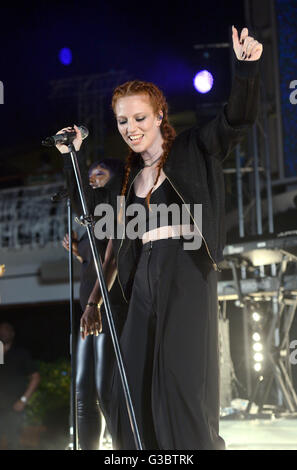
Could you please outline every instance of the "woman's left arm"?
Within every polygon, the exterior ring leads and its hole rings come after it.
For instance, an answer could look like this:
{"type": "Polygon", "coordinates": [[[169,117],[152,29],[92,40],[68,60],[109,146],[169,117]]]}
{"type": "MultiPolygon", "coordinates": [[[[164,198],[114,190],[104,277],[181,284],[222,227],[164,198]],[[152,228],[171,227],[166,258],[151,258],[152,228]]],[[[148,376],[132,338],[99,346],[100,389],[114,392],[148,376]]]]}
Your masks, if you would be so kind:
{"type": "Polygon", "coordinates": [[[259,99],[259,60],[263,51],[263,45],[250,36],[247,28],[243,29],[239,38],[237,29],[232,26],[233,49],[237,58],[235,69],[235,75],[230,96],[225,111],[228,122],[231,126],[251,125],[256,121],[259,99]]]}
{"type": "Polygon", "coordinates": [[[247,131],[255,122],[257,115],[259,99],[259,60],[263,51],[263,45],[249,35],[248,29],[244,27],[239,38],[238,30],[233,26],[233,48],[237,59],[235,66],[235,74],[230,95],[228,102],[214,119],[202,127],[197,132],[198,138],[203,146],[209,154],[223,160],[230,153],[234,146],[246,136],[247,131]]]}

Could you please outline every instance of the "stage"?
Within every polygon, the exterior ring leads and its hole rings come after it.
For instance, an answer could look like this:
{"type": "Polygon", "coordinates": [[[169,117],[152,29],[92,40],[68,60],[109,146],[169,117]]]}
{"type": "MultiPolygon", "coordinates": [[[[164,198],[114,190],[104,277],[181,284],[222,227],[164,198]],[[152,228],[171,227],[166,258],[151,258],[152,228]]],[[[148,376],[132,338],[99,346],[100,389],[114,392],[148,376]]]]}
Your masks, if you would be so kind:
{"type": "Polygon", "coordinates": [[[297,450],[297,419],[279,418],[275,419],[265,420],[255,419],[257,420],[233,420],[220,422],[220,435],[225,439],[227,450],[297,450]]]}
{"type": "MultiPolygon", "coordinates": [[[[226,450],[297,450],[297,418],[274,418],[270,419],[260,419],[244,420],[240,419],[224,420],[220,420],[220,434],[224,439],[226,443],[226,450]]],[[[103,445],[102,450],[113,450],[109,436],[103,440],[103,445]]]]}

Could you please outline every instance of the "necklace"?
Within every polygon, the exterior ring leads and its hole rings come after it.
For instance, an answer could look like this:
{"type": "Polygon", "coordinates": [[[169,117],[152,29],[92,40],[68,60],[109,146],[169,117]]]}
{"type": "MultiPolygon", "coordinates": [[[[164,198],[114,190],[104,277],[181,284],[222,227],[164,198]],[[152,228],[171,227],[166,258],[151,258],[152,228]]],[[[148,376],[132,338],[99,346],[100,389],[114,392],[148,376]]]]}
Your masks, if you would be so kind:
{"type": "Polygon", "coordinates": [[[162,157],[160,156],[150,164],[146,165],[143,166],[145,167],[150,167],[162,157]]]}

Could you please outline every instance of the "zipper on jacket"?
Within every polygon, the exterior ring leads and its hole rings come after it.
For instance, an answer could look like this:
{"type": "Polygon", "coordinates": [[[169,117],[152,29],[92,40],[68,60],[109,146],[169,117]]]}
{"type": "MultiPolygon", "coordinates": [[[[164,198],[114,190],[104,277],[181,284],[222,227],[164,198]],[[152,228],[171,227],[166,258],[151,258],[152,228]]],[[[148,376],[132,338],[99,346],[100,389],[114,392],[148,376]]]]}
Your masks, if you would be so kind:
{"type": "Polygon", "coordinates": [[[153,294],[151,285],[150,280],[149,273],[149,269],[152,252],[152,241],[146,242],[149,243],[148,257],[147,264],[147,279],[149,291],[151,299],[151,302],[153,310],[155,317],[157,317],[157,316],[153,300],[153,294]]]}
{"type": "Polygon", "coordinates": [[[166,176],[168,179],[173,188],[182,200],[186,208],[190,215],[190,216],[199,232],[204,242],[207,249],[208,254],[212,262],[213,267],[215,271],[217,271],[221,272],[216,263],[212,257],[206,241],[198,227],[195,221],[184,200],[171,181],[169,177],[166,174],[166,176]]]}
{"type": "MultiPolygon", "coordinates": [[[[118,252],[117,257],[117,263],[118,279],[119,283],[122,293],[123,296],[126,303],[129,303],[125,296],[122,285],[120,280],[118,264],[119,257],[119,253],[121,249],[123,243],[124,235],[124,231],[123,229],[123,234],[122,238],[118,252]]],[[[129,197],[130,191],[133,184],[137,176],[141,173],[142,169],[136,174],[136,175],[131,183],[127,193],[127,200],[129,197]]]]}

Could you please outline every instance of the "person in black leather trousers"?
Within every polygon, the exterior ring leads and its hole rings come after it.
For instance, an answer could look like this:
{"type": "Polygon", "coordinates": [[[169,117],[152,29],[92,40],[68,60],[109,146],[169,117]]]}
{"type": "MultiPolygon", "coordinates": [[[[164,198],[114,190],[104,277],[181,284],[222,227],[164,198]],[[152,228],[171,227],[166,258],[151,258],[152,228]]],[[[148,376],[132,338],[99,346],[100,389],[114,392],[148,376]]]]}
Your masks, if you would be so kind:
{"type": "MultiPolygon", "coordinates": [[[[76,378],[78,427],[79,445],[82,450],[98,450],[104,431],[104,421],[101,410],[107,423],[109,419],[110,376],[114,359],[113,348],[108,330],[100,334],[89,336],[84,340],[78,334],[77,353],[77,369],[76,378]]],[[[87,305],[89,296],[94,286],[97,277],[87,233],[86,231],[79,240],[76,232],[73,232],[73,240],[72,245],[73,253],[81,263],[80,284],[80,305],[83,313],[87,305]]],[[[122,164],[116,159],[105,159],[100,162],[95,162],[89,169],[89,182],[94,191],[104,187],[122,164]]],[[[111,306],[117,330],[120,331],[125,317],[125,308],[119,286],[115,284],[110,295],[111,306]]],[[[75,211],[80,214],[79,204],[76,198],[71,172],[71,168],[65,163],[65,169],[71,196],[75,211]]],[[[104,259],[107,242],[106,240],[96,240],[98,252],[101,258],[104,259]]],[[[65,249],[69,250],[69,237],[67,233],[62,243],[65,249]]],[[[89,201],[89,210],[93,213],[92,201],[89,201]]]]}

